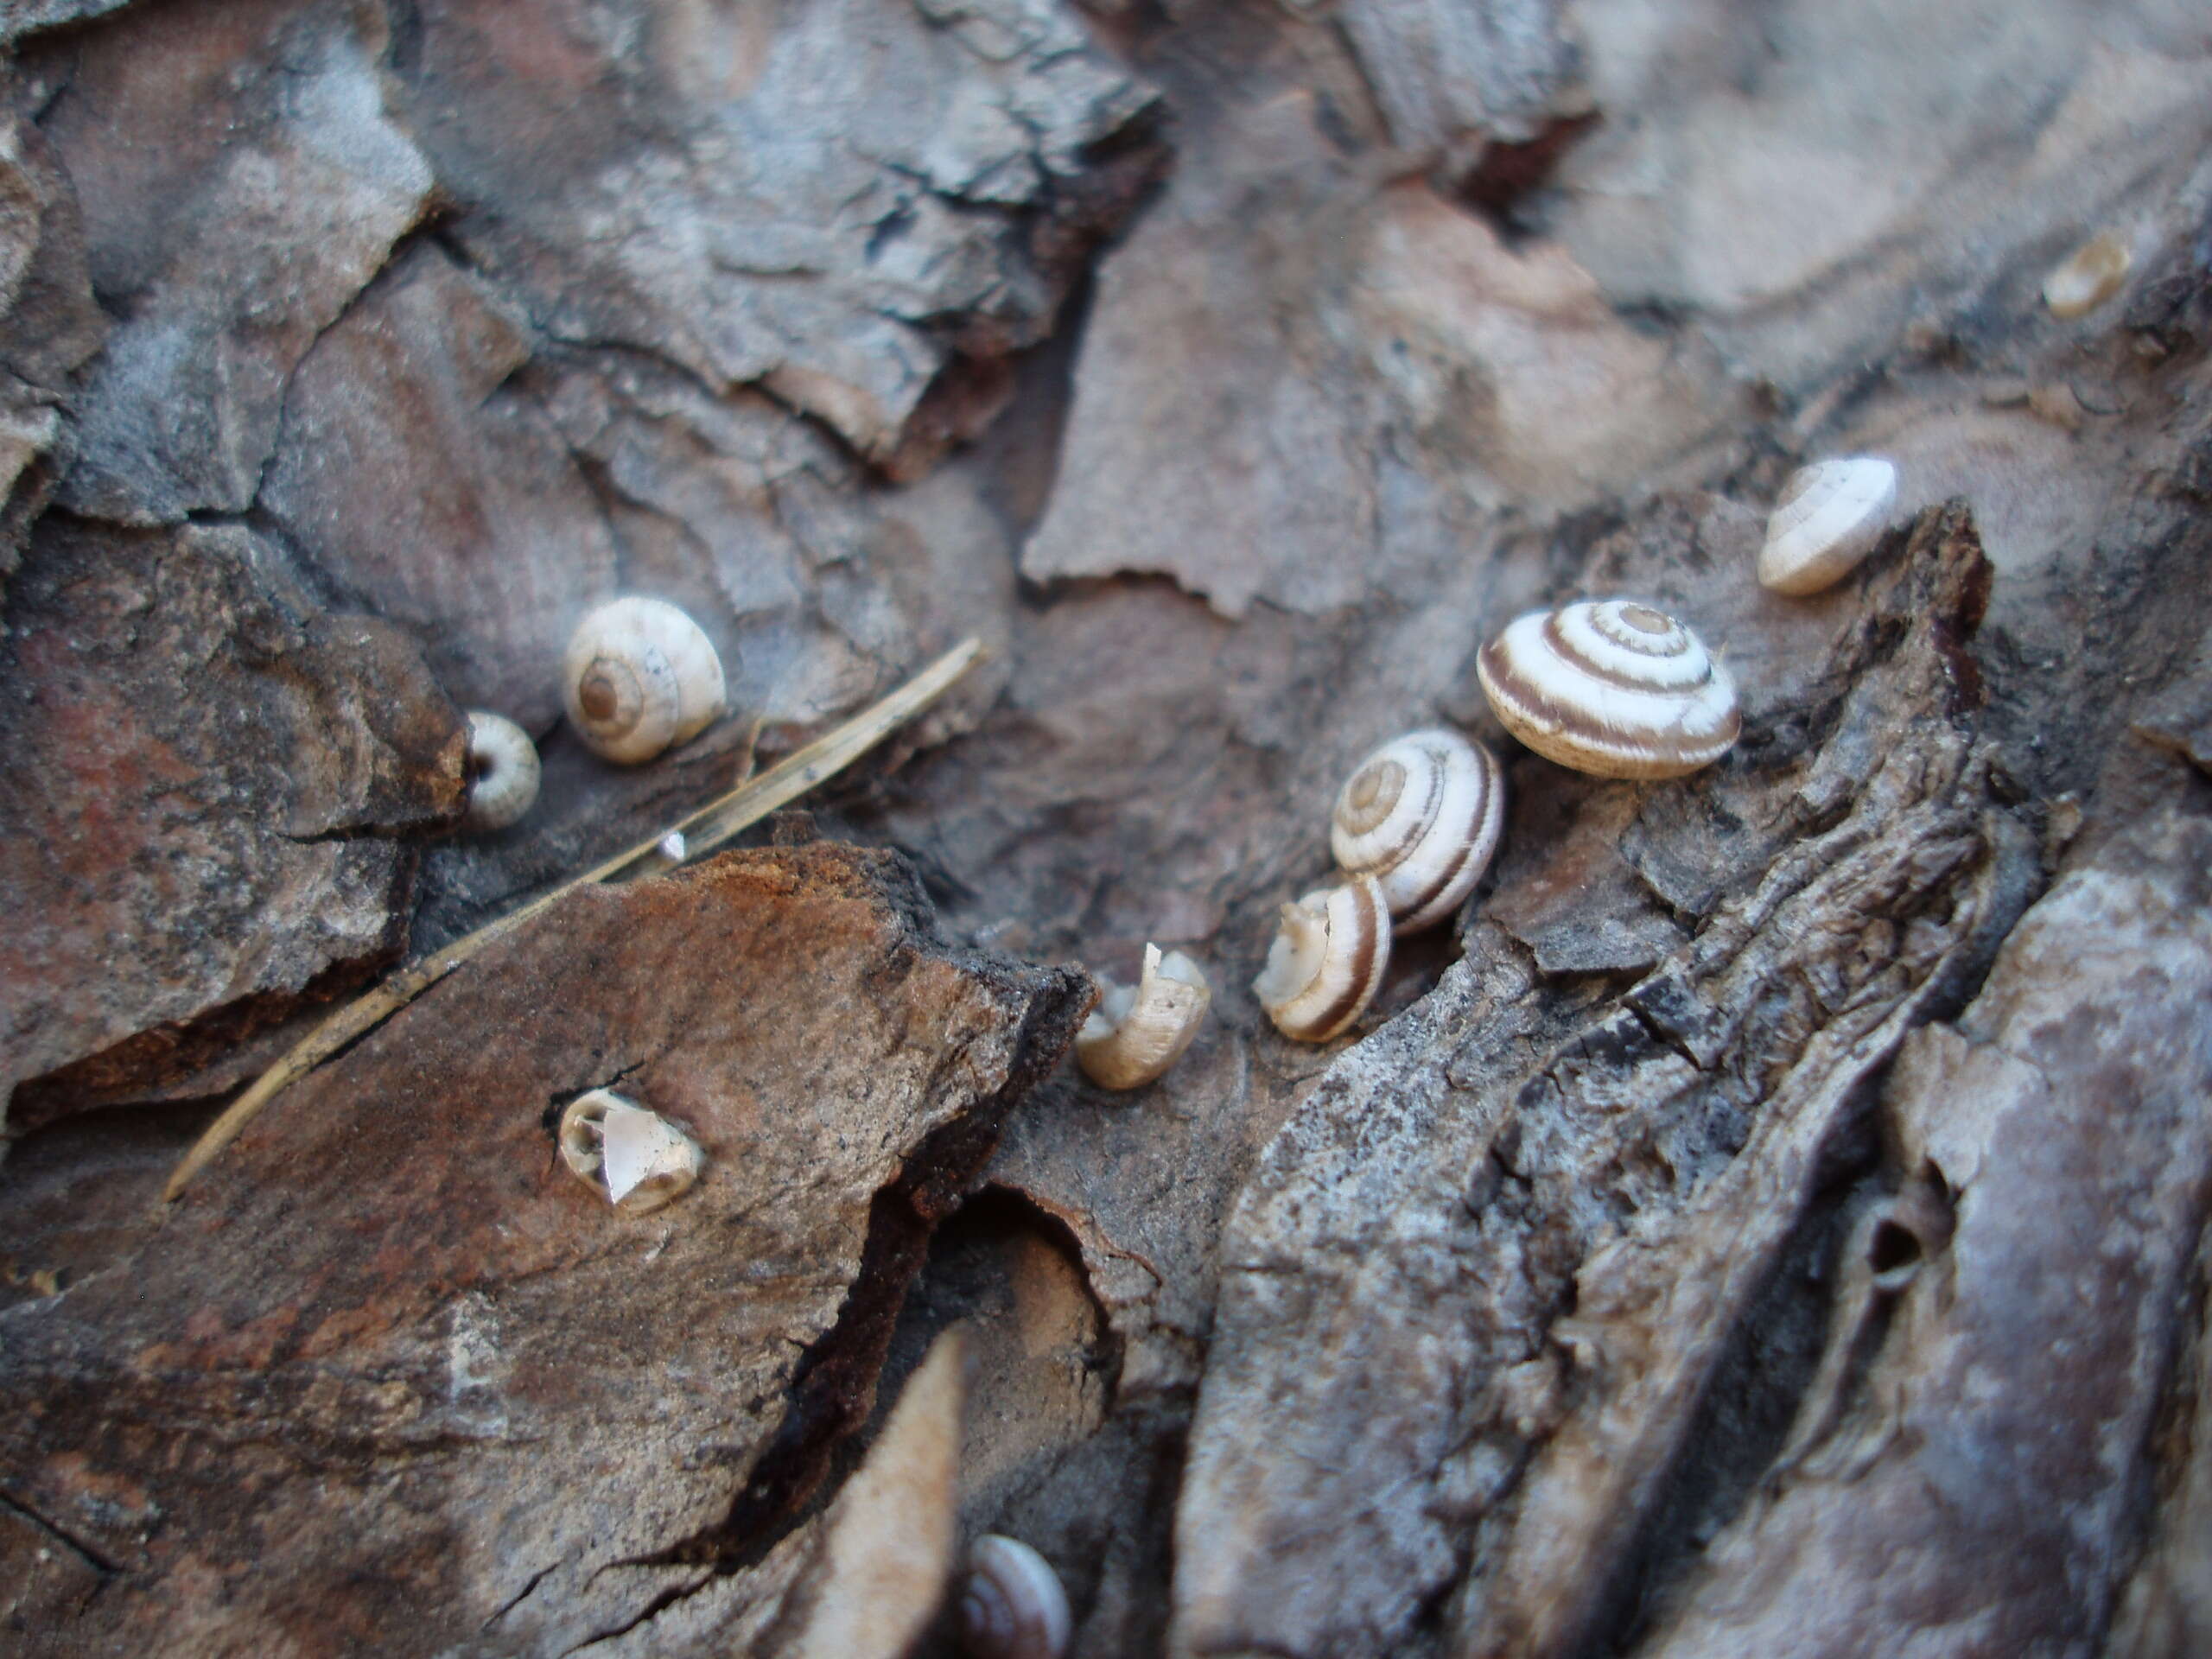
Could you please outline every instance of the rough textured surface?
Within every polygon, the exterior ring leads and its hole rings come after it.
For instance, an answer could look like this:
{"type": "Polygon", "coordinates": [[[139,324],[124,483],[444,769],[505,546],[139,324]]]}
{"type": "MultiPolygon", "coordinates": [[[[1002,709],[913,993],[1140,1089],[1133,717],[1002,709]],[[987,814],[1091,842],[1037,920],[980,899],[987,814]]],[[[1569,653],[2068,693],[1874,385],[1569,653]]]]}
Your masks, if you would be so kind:
{"type": "Polygon", "coordinates": [[[77,1621],[34,1634],[28,1653],[107,1643],[188,1653],[287,1645],[311,1610],[320,1651],[372,1651],[403,1624],[427,1649],[490,1637],[503,1651],[557,1654],[626,1628],[709,1580],[745,1588],[747,1553],[778,1539],[815,1481],[828,1444],[867,1414],[875,1363],[919,1243],[988,1153],[1000,1116],[1068,1043],[1090,993],[1081,976],[997,963],[932,940],[924,903],[891,857],[826,847],[725,855],[683,875],[580,893],[286,1095],[162,1223],[98,1270],[7,1313],[3,1460],[12,1502],[123,1573],[77,1621]],[[700,1183],[668,1211],[622,1219],[557,1164],[550,1127],[557,1105],[584,1088],[612,1084],[687,1124],[709,1159],[700,1183]]]}
{"type": "MultiPolygon", "coordinates": [[[[409,646],[372,652],[400,702],[490,702],[530,720],[545,758],[540,806],[496,836],[435,839],[449,803],[282,855],[420,864],[358,914],[386,949],[428,950],[726,788],[972,632],[992,654],[931,716],[808,804],[823,834],[903,850],[950,935],[1128,977],[1147,940],[1190,951],[1217,987],[1207,1032],[1156,1086],[1114,1098],[1063,1072],[1031,1091],[969,1199],[887,1266],[821,1246],[812,1267],[877,1322],[836,1383],[849,1408],[729,1530],[597,1575],[566,1555],[502,1624],[467,1635],[487,1573],[511,1595],[555,1557],[481,1548],[408,1594],[466,1652],[568,1644],[632,1659],[789,1642],[836,1501],[937,1333],[960,1323],[974,1355],[959,1523],[1033,1543],[1069,1587],[1081,1658],[1484,1651],[1960,1650],[2043,1605],[2054,1653],[2145,1659],[2208,1648],[2202,1113],[2152,1086],[2196,1066],[2185,868],[2212,748],[2202,594],[2212,585],[2212,38],[2183,0],[2026,0],[1999,9],[1616,0],[1127,5],[1114,0],[594,0],[524,9],[486,0],[84,0],[12,10],[0,92],[0,566],[75,616],[136,547],[241,537],[307,637],[341,639],[365,611],[409,646]],[[1599,594],[1645,598],[1695,626],[1743,688],[1745,740],[1712,772],[1648,789],[1576,778],[1506,746],[1512,813],[1503,855],[1455,925],[1406,942],[1361,1027],[1319,1051],[1281,1040],[1249,995],[1280,903],[1327,875],[1326,803],[1376,742],[1436,722],[1501,741],[1471,674],[1478,645],[1522,609],[1599,594]],[[733,715],[653,766],[607,767],[562,730],[541,676],[577,607],[618,590],[682,603],[722,652],[733,715]],[[1751,580],[1767,511],[1797,465],[1869,451],[1897,461],[1907,521],[1839,588],[1798,603],[1751,580]],[[2021,923],[2049,903],[2173,965],[2118,989],[2021,923]],[[2134,255],[2120,293],[2065,322],[2040,297],[2052,264],[2105,232],[2134,255]],[[2062,1215],[2110,1274],[2070,1276],[2004,1214],[2062,1215]],[[2106,1127],[2082,1110],[2110,1082],[2141,1121],[2106,1127]],[[2094,1145],[2094,1179],[2019,1152],[2094,1145]]],[[[205,1115],[287,1035],[122,1006],[81,966],[63,983],[0,974],[0,999],[172,1057],[35,1106],[0,1174],[0,1289],[32,1306],[137,1270],[148,1192],[205,1115]]],[[[32,1503],[42,1465],[0,1453],[0,1608],[29,1629],[284,1601],[284,1640],[310,1654],[373,1642],[337,1613],[375,1588],[174,1565],[184,1509],[165,1509],[142,1555],[32,1503]]],[[[228,1372],[248,1452],[347,1433],[322,1524],[369,1534],[412,1494],[421,1536],[472,1539],[539,1491],[505,1441],[385,1442],[371,1407],[312,1404],[283,1350],[228,1372]]],[[[222,802],[168,835],[123,835],[71,890],[37,887],[19,938],[47,938],[90,889],[144,893],[100,924],[130,973],[175,939],[153,877],[190,882],[289,813],[296,763],[257,719],[208,731],[168,798],[222,802]]],[[[327,921],[289,887],[221,893],[264,925],[197,939],[194,972],[331,958],[327,921]]],[[[731,1423],[812,1420],[773,1371],[745,1402],[684,1394],[691,1485],[729,1499],[731,1423]]],[[[164,651],[111,658],[143,722],[197,709],[221,677],[164,651]]],[[[671,1440],[596,1441],[589,1499],[529,1522],[587,1532],[606,1491],[656,1489],[671,1440]]],[[[512,1004],[461,977],[408,1018],[494,1049],[512,1004]]],[[[596,1350],[544,1353],[536,1397],[597,1401],[632,1373],[596,1350]]],[[[143,1491],[201,1477],[159,1425],[112,1458],[143,1491]]],[[[341,709],[365,666],[320,656],[294,691],[341,709]]],[[[836,1242],[849,1197],[796,1188],[782,1214],[836,1242]]],[[[274,1308],[290,1261],[209,1256],[274,1308]]],[[[327,1186],[270,1225],[304,1238],[355,1195],[327,1186]]],[[[35,703],[0,638],[0,709],[29,730],[35,703]]],[[[712,1303],[724,1257],[677,1264],[712,1303]]]]}
{"type": "Polygon", "coordinates": [[[7,599],[0,671],[12,694],[0,704],[0,739],[12,757],[0,784],[0,877],[13,912],[0,948],[0,1103],[14,1093],[13,1128],[190,1071],[314,992],[340,988],[387,963],[403,943],[416,851],[394,839],[450,826],[461,805],[465,733],[405,639],[380,620],[323,616],[289,582],[266,543],[241,528],[128,532],[48,520],[7,599]]]}

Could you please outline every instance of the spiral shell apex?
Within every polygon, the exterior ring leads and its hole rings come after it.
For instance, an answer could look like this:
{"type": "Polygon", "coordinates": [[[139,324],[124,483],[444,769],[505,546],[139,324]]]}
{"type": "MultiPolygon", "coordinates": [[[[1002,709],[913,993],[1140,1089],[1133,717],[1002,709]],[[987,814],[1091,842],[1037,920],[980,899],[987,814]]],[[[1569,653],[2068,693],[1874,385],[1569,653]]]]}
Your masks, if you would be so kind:
{"type": "Polygon", "coordinates": [[[661,1116],[612,1091],[600,1088],[580,1096],[565,1108],[559,1122],[558,1141],[562,1156],[569,1169],[625,1215],[641,1216],[658,1210],[690,1189],[703,1166],[703,1154],[686,1133],[661,1116]]]}
{"type": "Polygon", "coordinates": [[[1874,549],[1888,527],[1897,500],[1897,470],[1892,462],[1874,456],[1828,460],[1800,469],[1790,477],[1772,515],[1758,563],[1758,580],[1768,589],[1795,597],[1817,593],[1841,580],[1874,549]]]}
{"type": "Polygon", "coordinates": [[[969,1571],[961,1592],[958,1621],[961,1649],[970,1659],[1060,1659],[1066,1650],[1073,1629],[1069,1605],[1057,1574],[1033,1548],[1012,1538],[988,1534],[978,1539],[970,1552],[969,1571]]]}
{"type": "Polygon", "coordinates": [[[1690,631],[1675,620],[1639,601],[1616,600],[1578,602],[1554,613],[1534,613],[1516,620],[1478,654],[1478,678],[1497,718],[1526,746],[1560,765],[1598,776],[1648,780],[1681,776],[1718,760],[1734,744],[1741,725],[1732,680],[1690,631]]]}
{"type": "Polygon", "coordinates": [[[1383,745],[1365,759],[1340,791],[1332,817],[1331,842],[1335,858],[1347,872],[1376,876],[1400,935],[1426,928],[1450,916],[1472,889],[1495,852],[1503,826],[1504,799],[1503,769],[1488,748],[1446,730],[1434,729],[1410,733],[1383,745]]]}
{"type": "Polygon", "coordinates": [[[724,711],[726,685],[719,657],[699,626],[677,607],[658,600],[626,596],[599,607],[586,616],[569,641],[563,662],[563,694],[567,715],[587,745],[603,758],[625,764],[639,764],[695,735],[724,711]]]}
{"type": "Polygon", "coordinates": [[[1105,990],[1099,1007],[1090,1014],[1074,1040],[1077,1064],[1094,1083],[1111,1090],[1130,1090],[1156,1080],[1179,1059],[1196,1037],[1211,1002],[1211,988],[1201,969],[1180,950],[1163,955],[1155,944],[1147,944],[1139,982],[1125,987],[1101,976],[1105,990]]]}
{"type": "Polygon", "coordinates": [[[1357,875],[1340,887],[1313,891],[1281,908],[1280,928],[1252,990],[1280,1031],[1295,1041],[1325,1042],[1342,1033],[1365,1010],[1379,986],[1389,959],[1390,936],[1388,906],[1380,883],[1373,875],[1357,875]]]}
{"type": "Polygon", "coordinates": [[[463,830],[484,834],[507,827],[526,814],[538,796],[541,779],[540,761],[533,743],[520,726],[499,715],[472,710],[467,715],[469,731],[467,766],[469,785],[463,830]]]}

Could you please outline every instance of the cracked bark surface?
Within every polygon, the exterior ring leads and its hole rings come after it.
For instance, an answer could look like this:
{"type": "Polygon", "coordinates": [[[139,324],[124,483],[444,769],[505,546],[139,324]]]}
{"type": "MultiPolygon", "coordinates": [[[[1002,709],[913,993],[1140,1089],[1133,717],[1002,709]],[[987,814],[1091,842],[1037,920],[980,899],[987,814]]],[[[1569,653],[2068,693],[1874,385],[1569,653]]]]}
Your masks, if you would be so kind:
{"type": "MultiPolygon", "coordinates": [[[[2212,44],[2189,4],[1764,5],[1757,29],[1703,0],[1132,6],[1046,0],[42,0],[0,13],[0,705],[11,944],[0,955],[11,1151],[0,1170],[0,1641],[52,1652],[163,1635],[167,1649],[660,1656],[792,1650],[852,1619],[901,1440],[887,1415],[952,1325],[968,1349],[957,1525],[1035,1544],[1068,1586],[1079,1656],[1891,1652],[2163,1659],[2209,1646],[2202,899],[2212,680],[2198,596],[2212,580],[2212,44]],[[284,1100],[157,1233],[143,1206],[199,1125],[340,982],[442,943],[727,788],[972,632],[991,659],[878,759],[807,804],[822,835],[896,848],[913,868],[798,844],[616,893],[447,984],[284,1100]],[[1434,722],[1501,744],[1510,780],[1504,849],[1453,926],[1403,942],[1370,1014],[1326,1049],[1281,1040],[1248,993],[1281,901],[1327,876],[1326,803],[1377,741],[1434,722]],[[1504,744],[1471,678],[1475,648],[1523,608],[1601,593],[1638,596],[1689,621],[1739,682],[1746,736],[1707,773],[1646,787],[1572,776],[1504,744]],[[592,1246],[612,1224],[543,1162],[548,1098],[602,1077],[592,1044],[702,1101],[772,1049],[792,1103],[650,1231],[654,1261],[592,1246]],[[620,591],[679,602],[721,651],[735,713],[652,766],[611,769],[561,728],[547,670],[583,607],[620,591]],[[926,1020],[896,1037],[920,1083],[877,1119],[792,1079],[851,1065],[918,991],[857,934],[797,924],[734,957],[730,918],[817,912],[819,885],[738,895],[741,870],[813,871],[960,984],[1010,1083],[973,1078],[926,1020]],[[1046,1062],[1073,960],[1129,977],[1147,940],[1198,957],[1216,985],[1209,1027],[1158,1084],[1112,1096],[1046,1062]],[[1784,601],[1750,580],[1768,510],[1802,461],[1872,451],[1899,463],[1905,527],[1831,593],[1784,601]],[[456,709],[519,716],[545,760],[539,807],[497,836],[454,839],[456,709]],[[2133,251],[2122,291],[2082,320],[2047,314],[2044,274],[2100,231],[2133,251]],[[791,1031],[736,1030],[735,998],[828,941],[791,1031]]],[[[933,1547],[870,1630],[896,1646],[944,1566],[933,1547]]]]}

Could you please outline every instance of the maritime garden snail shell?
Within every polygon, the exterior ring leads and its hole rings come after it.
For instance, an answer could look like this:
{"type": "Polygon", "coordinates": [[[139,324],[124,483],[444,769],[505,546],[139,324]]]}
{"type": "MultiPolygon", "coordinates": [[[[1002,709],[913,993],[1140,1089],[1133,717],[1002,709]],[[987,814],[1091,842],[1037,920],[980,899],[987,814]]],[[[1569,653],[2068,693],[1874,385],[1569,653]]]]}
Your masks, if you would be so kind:
{"type": "Polygon", "coordinates": [[[567,715],[588,746],[606,760],[639,764],[695,735],[724,711],[725,682],[720,658],[700,626],[677,607],[658,600],[626,596],[598,607],[586,616],[571,638],[564,657],[563,686],[567,715]]]}
{"type": "Polygon", "coordinates": [[[2069,321],[2084,315],[2113,296],[2123,284],[2133,263],[2133,252],[2126,239],[2107,232],[2091,239],[2058,264],[2047,276],[2042,291],[2047,307],[2055,317],[2069,321]]]}
{"type": "Polygon", "coordinates": [[[1562,766],[1599,776],[1649,780],[1684,775],[1719,758],[1735,742],[1741,725],[1732,679],[1689,630],[1675,620],[1639,601],[1616,599],[1574,603],[1554,613],[1532,613],[1516,620],[1478,654],[1478,677],[1492,709],[1510,733],[1530,748],[1562,766]]]}
{"type": "Polygon", "coordinates": [[[1830,459],[1801,468],[1790,477],[1770,518],[1758,564],[1758,580],[1767,589],[1794,597],[1817,593],[1842,579],[1874,549],[1889,526],[1897,499],[1897,470],[1893,463],[1876,456],[1830,459]]]}
{"type": "Polygon", "coordinates": [[[1389,957],[1390,936],[1388,906],[1379,880],[1362,874],[1335,887],[1313,891],[1281,908],[1280,928],[1252,990],[1280,1031],[1295,1040],[1324,1043],[1341,1033],[1366,1008],[1380,983],[1389,957]]]}
{"type": "Polygon", "coordinates": [[[1060,1659],[1069,1643],[1073,1626],[1068,1602],[1057,1574],[1035,1549],[1019,1541],[995,1534],[979,1538],[969,1553],[969,1570],[961,1592],[957,1622],[961,1650],[969,1659],[1060,1659]]]}
{"type": "Polygon", "coordinates": [[[467,832],[486,833],[505,828],[526,814],[538,796],[541,777],[540,760],[530,736],[520,726],[499,715],[472,710],[466,716],[470,732],[466,761],[469,792],[462,827],[467,832]]]}
{"type": "Polygon", "coordinates": [[[1133,986],[1122,986],[1101,976],[1105,993],[1077,1035],[1074,1045],[1078,1065],[1093,1082],[1109,1090],[1131,1090],[1156,1080],[1179,1059],[1196,1037],[1211,1002],[1211,988],[1201,969],[1180,950],[1164,955],[1155,944],[1147,943],[1139,981],[1133,986]]]}
{"type": "Polygon", "coordinates": [[[558,1142],[563,1159],[571,1171],[625,1215],[641,1216],[656,1211],[691,1188],[705,1161],[699,1147],[682,1128],[613,1091],[597,1088],[579,1096],[565,1108],[559,1121],[558,1142]]]}
{"type": "Polygon", "coordinates": [[[1443,729],[1411,732],[1380,747],[1364,760],[1339,791],[1332,817],[1331,844],[1338,863],[1349,873],[1375,875],[1400,935],[1423,929],[1451,915],[1473,888],[1497,848],[1503,824],[1504,799],[1503,769],[1489,748],[1443,729]]]}

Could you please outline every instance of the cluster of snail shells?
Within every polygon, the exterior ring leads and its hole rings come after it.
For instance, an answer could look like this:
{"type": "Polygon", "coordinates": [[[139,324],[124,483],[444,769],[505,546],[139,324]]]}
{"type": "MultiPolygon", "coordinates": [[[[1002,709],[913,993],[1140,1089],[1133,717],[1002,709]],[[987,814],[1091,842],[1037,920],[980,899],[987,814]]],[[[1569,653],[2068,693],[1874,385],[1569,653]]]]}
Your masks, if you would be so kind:
{"type": "Polygon", "coordinates": [[[970,1550],[969,1570],[961,1591],[957,1620],[961,1652],[969,1659],[1059,1659],[1065,1652],[1073,1630],[1070,1607],[1057,1573],[1036,1550],[1016,1539],[990,1534],[978,1539],[970,1550]]]}
{"type": "Polygon", "coordinates": [[[1741,719],[1732,678],[1689,629],[1672,617],[1636,600],[1586,601],[1518,618],[1478,654],[1477,675],[1491,708],[1510,732],[1532,750],[1567,767],[1600,777],[1658,780],[1684,775],[1719,759],[1740,735],[1741,719]]]}
{"type": "Polygon", "coordinates": [[[695,1184],[705,1161],[700,1148],[687,1133],[664,1117],[612,1090],[597,1088],[578,1096],[563,1110],[557,1130],[559,1151],[569,1170],[624,1215],[636,1217],[656,1211],[686,1192],[695,1184]]]}
{"type": "Polygon", "coordinates": [[[640,764],[696,734],[725,711],[726,684],[720,658],[702,630],[682,609],[661,601],[632,596],[615,600],[588,613],[572,636],[563,658],[563,686],[566,714],[586,745],[602,758],[623,764],[640,764]]]}
{"type": "Polygon", "coordinates": [[[1077,1064],[1092,1082],[1109,1090],[1126,1090],[1154,1082],[1176,1063],[1194,1040],[1211,1001],[1211,987],[1198,964],[1179,950],[1163,954],[1156,944],[1147,943],[1139,982],[1125,987],[1101,975],[1103,992],[1100,1004],[1086,1019],[1074,1042],[1077,1064]]]}

